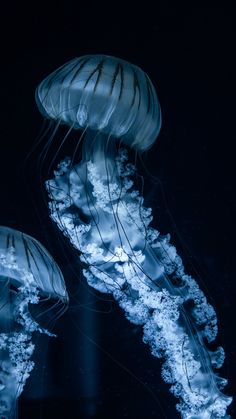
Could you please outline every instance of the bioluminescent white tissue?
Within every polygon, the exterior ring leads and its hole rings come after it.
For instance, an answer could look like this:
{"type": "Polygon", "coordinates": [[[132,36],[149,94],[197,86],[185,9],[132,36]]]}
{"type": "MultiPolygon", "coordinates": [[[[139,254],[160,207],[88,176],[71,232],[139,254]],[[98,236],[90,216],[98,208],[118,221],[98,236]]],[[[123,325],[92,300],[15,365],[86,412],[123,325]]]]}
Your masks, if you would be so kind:
{"type": "Polygon", "coordinates": [[[207,342],[213,342],[217,333],[216,313],[193,278],[185,272],[182,262],[168,236],[163,236],[151,226],[152,210],[144,206],[144,199],[136,189],[134,181],[135,167],[128,162],[128,155],[124,144],[138,151],[144,151],[151,147],[159,132],[161,123],[160,106],[153,86],[149,78],[141,69],[122,60],[107,56],[93,55],[75,59],[61,67],[45,79],[36,90],[36,100],[42,115],[85,132],[82,159],[76,165],[68,158],[61,162],[52,180],[47,181],[47,188],[50,199],[49,205],[51,218],[79,252],[81,260],[85,266],[83,273],[90,285],[103,293],[112,293],[130,321],[143,327],[143,341],[149,345],[153,355],[164,360],[162,368],[162,379],[170,385],[170,391],[180,400],[176,407],[182,418],[227,418],[227,407],[232,399],[221,392],[228,380],[219,377],[214,371],[221,366],[224,360],[224,350],[220,347],[213,352],[207,348],[207,342]]]}
{"type": "Polygon", "coordinates": [[[16,230],[6,227],[0,227],[0,343],[0,418],[14,418],[17,400],[23,390],[26,381],[35,364],[31,359],[35,346],[32,341],[32,334],[36,332],[45,333],[51,336],[55,336],[44,328],[40,326],[30,313],[30,308],[38,304],[45,310],[44,304],[50,299],[57,308],[57,313],[62,312],[63,307],[69,302],[62,273],[57,265],[45,248],[35,239],[16,230]]]}

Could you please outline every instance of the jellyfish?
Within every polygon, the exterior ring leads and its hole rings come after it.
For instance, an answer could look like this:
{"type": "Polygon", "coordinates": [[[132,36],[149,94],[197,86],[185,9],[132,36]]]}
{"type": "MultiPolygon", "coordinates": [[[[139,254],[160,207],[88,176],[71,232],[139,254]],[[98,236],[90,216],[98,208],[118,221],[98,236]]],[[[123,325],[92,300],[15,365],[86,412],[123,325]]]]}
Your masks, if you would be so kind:
{"type": "Polygon", "coordinates": [[[50,217],[79,253],[83,268],[83,274],[89,285],[102,293],[111,293],[124,312],[128,320],[143,328],[143,341],[148,344],[153,355],[162,359],[162,378],[170,387],[171,393],[178,399],[177,410],[183,419],[228,418],[227,409],[232,399],[221,391],[228,382],[214,371],[224,363],[224,350],[220,346],[213,352],[208,345],[215,340],[217,333],[217,320],[215,310],[209,303],[194,278],[186,273],[182,261],[168,235],[161,235],[152,225],[152,209],[145,206],[144,199],[136,185],[137,169],[129,160],[130,150],[141,153],[149,149],[155,141],[161,128],[161,110],[155,89],[150,79],[140,68],[121,59],[103,55],[89,55],[74,59],[60,67],[41,82],[36,90],[36,103],[43,116],[60,124],[68,125],[70,130],[83,130],[82,159],[77,162],[70,158],[63,159],[54,172],[54,177],[46,181],[46,187],[49,197],[49,207],[50,217]]]}
{"type": "Polygon", "coordinates": [[[50,336],[56,336],[38,324],[31,313],[30,308],[35,305],[50,300],[57,306],[58,313],[62,312],[68,302],[68,298],[62,273],[53,259],[44,247],[35,239],[19,231],[6,227],[0,227],[0,346],[0,418],[15,418],[17,401],[34,366],[34,362],[31,359],[35,346],[32,340],[32,335],[37,332],[46,334],[50,336]]]}

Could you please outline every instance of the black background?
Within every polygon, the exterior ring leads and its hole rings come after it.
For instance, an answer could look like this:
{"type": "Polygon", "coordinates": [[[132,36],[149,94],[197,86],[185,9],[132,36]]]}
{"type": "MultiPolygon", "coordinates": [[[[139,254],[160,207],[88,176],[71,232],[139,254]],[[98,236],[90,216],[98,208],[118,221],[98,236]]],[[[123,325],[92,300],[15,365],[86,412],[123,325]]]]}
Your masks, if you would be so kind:
{"type": "Polygon", "coordinates": [[[225,349],[227,357],[221,375],[230,379],[226,392],[232,396],[236,387],[235,346],[236,297],[235,292],[235,128],[235,20],[232,7],[223,6],[199,7],[171,7],[165,2],[158,2],[155,10],[143,5],[127,12],[127,4],[111,3],[108,8],[65,1],[57,4],[38,2],[27,5],[19,2],[4,4],[1,13],[1,123],[0,185],[1,189],[0,223],[24,231],[41,241],[53,255],[63,271],[71,298],[70,308],[55,324],[53,329],[58,335],[57,339],[40,336],[36,338],[35,368],[19,401],[19,418],[53,418],[176,418],[175,401],[160,377],[160,361],[152,357],[148,348],[142,342],[141,330],[126,321],[122,312],[109,297],[96,293],[87,286],[82,276],[77,255],[70,249],[49,220],[47,208],[44,204],[37,164],[41,146],[28,157],[42,125],[42,120],[34,101],[34,90],[41,80],[60,65],[77,56],[100,53],[120,57],[136,64],[148,73],[157,90],[163,112],[163,125],[158,141],[144,157],[145,163],[152,175],[159,179],[159,187],[145,175],[144,195],[154,210],[154,225],[164,234],[169,233],[186,265],[186,270],[193,274],[217,312],[219,321],[219,342],[225,349]]]}

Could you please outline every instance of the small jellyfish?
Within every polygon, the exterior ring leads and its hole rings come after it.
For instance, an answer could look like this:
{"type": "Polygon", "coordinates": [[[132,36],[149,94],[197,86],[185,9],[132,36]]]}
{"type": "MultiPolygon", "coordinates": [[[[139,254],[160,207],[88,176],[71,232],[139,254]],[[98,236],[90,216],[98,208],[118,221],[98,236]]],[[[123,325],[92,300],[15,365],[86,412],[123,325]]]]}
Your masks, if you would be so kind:
{"type": "Polygon", "coordinates": [[[177,409],[183,419],[227,418],[227,408],[232,399],[221,392],[227,381],[214,373],[214,368],[220,368],[224,360],[224,352],[221,347],[212,352],[207,348],[207,342],[213,342],[217,334],[217,324],[216,313],[193,278],[185,273],[184,266],[175,248],[170,242],[170,235],[162,236],[152,225],[152,210],[144,206],[144,199],[140,194],[135,183],[136,168],[128,160],[128,154],[125,145],[139,153],[149,149],[155,141],[161,127],[161,111],[155,90],[149,78],[141,69],[118,58],[100,55],[92,55],[74,59],[64,65],[43,80],[36,91],[36,99],[40,112],[48,118],[75,129],[84,130],[82,160],[76,164],[68,158],[60,163],[53,179],[47,181],[46,185],[50,199],[49,206],[51,218],[79,252],[81,260],[85,266],[83,273],[90,285],[101,292],[110,293],[123,309],[128,320],[143,327],[143,341],[148,344],[154,356],[165,359],[162,368],[162,377],[170,386],[170,390],[179,400],[177,409]]]}
{"type": "Polygon", "coordinates": [[[32,342],[32,333],[37,332],[44,333],[50,336],[55,336],[37,323],[31,314],[29,308],[42,301],[51,299],[61,312],[68,302],[68,298],[62,273],[53,259],[44,247],[35,239],[19,231],[6,227],[0,227],[0,418],[14,418],[17,400],[22,392],[26,381],[35,364],[31,359],[35,346],[32,342]]]}

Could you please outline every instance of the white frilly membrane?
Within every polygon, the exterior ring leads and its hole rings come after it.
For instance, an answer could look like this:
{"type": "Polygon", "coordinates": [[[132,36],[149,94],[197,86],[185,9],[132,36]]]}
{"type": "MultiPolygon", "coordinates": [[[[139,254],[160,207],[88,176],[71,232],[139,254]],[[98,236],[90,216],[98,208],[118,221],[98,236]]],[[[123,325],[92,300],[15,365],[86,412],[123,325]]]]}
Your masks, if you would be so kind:
{"type": "MultiPolygon", "coordinates": [[[[38,261],[38,274],[43,273],[43,263],[50,269],[49,258],[47,259],[46,251],[37,241],[22,233],[6,227],[0,227],[0,418],[17,418],[17,401],[23,390],[25,383],[34,367],[34,363],[31,359],[35,348],[32,338],[33,333],[37,332],[46,334],[50,336],[56,336],[40,326],[32,317],[29,310],[29,305],[33,304],[38,304],[43,290],[42,286],[40,286],[34,273],[35,268],[31,269],[32,260],[36,265],[37,263],[35,256],[28,246],[31,241],[38,245],[41,252],[41,260],[38,261]],[[22,252],[19,253],[20,244],[25,250],[25,259],[22,252]],[[9,237],[12,242],[12,246],[9,241],[9,237]],[[7,246],[2,246],[4,242],[7,246]]],[[[48,290],[46,288],[46,294],[50,297],[48,290]]],[[[65,300],[67,295],[65,290],[65,300]]]]}
{"type": "Polygon", "coordinates": [[[49,206],[52,219],[63,233],[80,253],[80,259],[86,266],[83,271],[89,285],[103,293],[110,293],[123,309],[128,320],[143,327],[143,341],[150,346],[152,354],[156,357],[165,359],[162,368],[162,379],[170,385],[170,391],[180,400],[176,407],[182,418],[206,419],[211,418],[229,418],[226,411],[232,399],[221,392],[228,381],[212,371],[221,367],[224,360],[224,350],[220,346],[214,353],[207,349],[206,343],[214,341],[217,334],[217,324],[216,313],[193,278],[185,273],[181,258],[177,255],[176,248],[169,243],[170,236],[161,236],[158,231],[150,226],[152,220],[151,209],[143,207],[143,199],[134,188],[133,178],[136,168],[127,162],[127,152],[123,148],[114,156],[112,141],[105,142],[102,134],[97,134],[95,139],[86,139],[85,152],[80,163],[73,166],[70,160],[66,159],[60,163],[54,179],[47,181],[46,185],[50,200],[49,206]]]}

